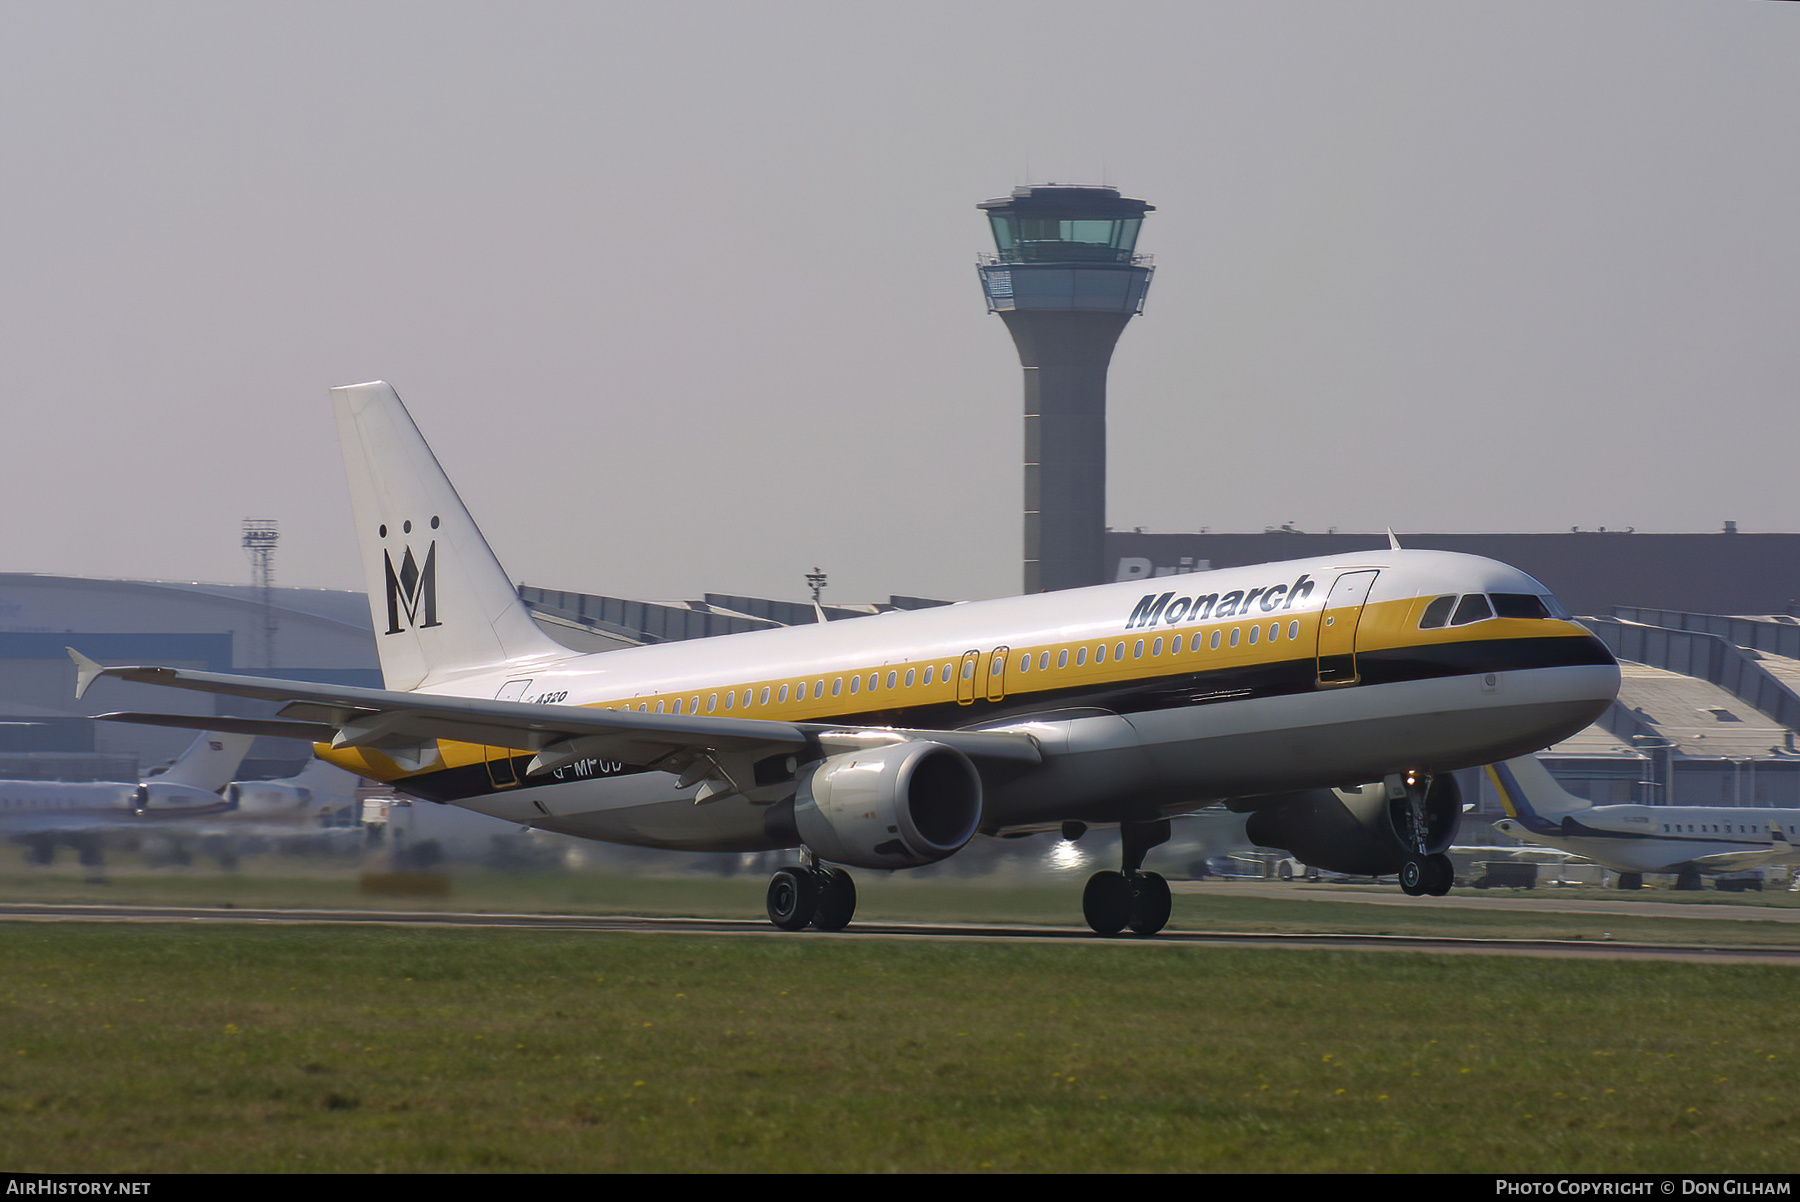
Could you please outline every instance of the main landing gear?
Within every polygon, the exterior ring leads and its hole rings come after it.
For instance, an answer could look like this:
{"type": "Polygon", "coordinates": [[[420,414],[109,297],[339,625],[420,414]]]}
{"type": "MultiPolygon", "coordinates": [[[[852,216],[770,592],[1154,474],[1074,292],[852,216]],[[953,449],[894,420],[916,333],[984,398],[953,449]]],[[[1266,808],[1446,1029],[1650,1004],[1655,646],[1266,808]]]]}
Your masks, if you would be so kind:
{"type": "Polygon", "coordinates": [[[856,890],[851,874],[840,868],[823,869],[811,863],[779,869],[772,877],[767,890],[767,913],[771,922],[781,929],[795,931],[811,926],[822,931],[840,931],[849,925],[856,907],[856,890]]]}
{"type": "Polygon", "coordinates": [[[1089,879],[1083,894],[1083,912],[1089,927],[1099,934],[1114,935],[1128,927],[1137,935],[1154,935],[1164,928],[1171,913],[1171,894],[1167,882],[1157,873],[1140,871],[1146,852],[1171,838],[1170,823],[1165,819],[1151,822],[1121,824],[1122,871],[1101,871],[1089,879]]]}

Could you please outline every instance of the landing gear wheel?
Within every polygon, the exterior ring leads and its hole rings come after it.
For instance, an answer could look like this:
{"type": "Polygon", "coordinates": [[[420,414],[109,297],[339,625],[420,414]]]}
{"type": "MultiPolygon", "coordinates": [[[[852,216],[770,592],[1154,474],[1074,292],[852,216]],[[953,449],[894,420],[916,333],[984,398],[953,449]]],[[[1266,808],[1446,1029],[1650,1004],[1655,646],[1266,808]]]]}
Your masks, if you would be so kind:
{"type": "Polygon", "coordinates": [[[1164,878],[1154,872],[1139,872],[1131,879],[1132,893],[1129,927],[1134,933],[1141,936],[1155,935],[1165,927],[1170,916],[1172,904],[1170,888],[1164,878]]]}
{"type": "Polygon", "coordinates": [[[1448,894],[1454,883],[1455,874],[1454,865],[1447,855],[1440,853],[1428,858],[1426,862],[1426,880],[1424,892],[1431,896],[1443,896],[1448,894]]]}
{"type": "Polygon", "coordinates": [[[781,929],[795,931],[805,928],[813,919],[819,900],[819,886],[816,874],[803,866],[779,869],[772,877],[767,892],[767,913],[771,922],[781,929]]]}
{"type": "Polygon", "coordinates": [[[1643,888],[1642,873],[1620,873],[1617,882],[1617,888],[1621,890],[1636,890],[1643,888]]]}
{"type": "Polygon", "coordinates": [[[848,926],[854,914],[857,900],[854,882],[850,874],[841,868],[817,871],[820,884],[816,910],[811,920],[813,927],[821,931],[840,931],[848,926]]]}
{"type": "Polygon", "coordinates": [[[1109,935],[1118,933],[1131,921],[1133,914],[1133,891],[1130,883],[1123,873],[1112,871],[1101,871],[1092,876],[1084,889],[1083,904],[1084,917],[1091,929],[1100,934],[1109,935]]]}
{"type": "Polygon", "coordinates": [[[1400,883],[1404,893],[1409,896],[1423,896],[1426,891],[1425,883],[1427,878],[1426,862],[1423,858],[1407,857],[1399,874],[1400,883]]]}

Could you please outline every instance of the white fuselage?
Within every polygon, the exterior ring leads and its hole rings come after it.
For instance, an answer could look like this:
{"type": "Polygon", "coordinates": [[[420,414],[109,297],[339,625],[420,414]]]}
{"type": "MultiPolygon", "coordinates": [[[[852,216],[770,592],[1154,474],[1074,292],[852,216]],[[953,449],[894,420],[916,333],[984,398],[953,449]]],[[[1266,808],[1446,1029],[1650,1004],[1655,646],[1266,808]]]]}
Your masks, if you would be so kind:
{"type": "MultiPolygon", "coordinates": [[[[984,773],[982,830],[1153,819],[1225,799],[1371,781],[1406,767],[1446,772],[1536,750],[1582,728],[1617,694],[1618,667],[1585,630],[1559,619],[1501,621],[1421,632],[1418,613],[1430,598],[1461,594],[1542,594],[1542,586],[1504,564],[1450,553],[1385,550],[990,601],[582,656],[543,657],[422,681],[419,693],[841,725],[844,729],[1003,730],[1029,733],[1043,752],[1041,765],[984,773]],[[1332,600],[1334,583],[1361,574],[1366,590],[1342,605],[1332,600]]],[[[490,754],[488,761],[398,779],[398,788],[512,821],[601,840],[675,848],[739,851],[770,847],[762,806],[740,795],[699,806],[671,772],[593,761],[530,779],[516,760],[490,754]]]]}
{"type": "Polygon", "coordinates": [[[1799,861],[1792,842],[1800,839],[1800,810],[1746,807],[1694,807],[1607,805],[1556,813],[1533,814],[1534,822],[1517,816],[1494,823],[1495,829],[1525,841],[1570,852],[1620,872],[1740,871],[1764,864],[1799,861]]]}

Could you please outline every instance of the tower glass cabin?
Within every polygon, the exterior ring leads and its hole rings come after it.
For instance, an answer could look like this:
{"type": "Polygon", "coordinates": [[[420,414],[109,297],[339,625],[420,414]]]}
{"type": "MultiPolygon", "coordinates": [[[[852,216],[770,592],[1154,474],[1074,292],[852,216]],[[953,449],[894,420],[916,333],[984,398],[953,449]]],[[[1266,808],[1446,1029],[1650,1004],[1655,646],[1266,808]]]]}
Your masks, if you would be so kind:
{"type": "Polygon", "coordinates": [[[1148,257],[1134,251],[1144,215],[1155,207],[1107,187],[1052,185],[1021,186],[1007,197],[982,202],[995,239],[995,253],[981,255],[978,267],[989,312],[1000,314],[1014,340],[1024,372],[1025,438],[1024,469],[1024,592],[1031,593],[1104,583],[1106,375],[1116,341],[1130,318],[1142,311],[1153,269],[1148,257]]]}

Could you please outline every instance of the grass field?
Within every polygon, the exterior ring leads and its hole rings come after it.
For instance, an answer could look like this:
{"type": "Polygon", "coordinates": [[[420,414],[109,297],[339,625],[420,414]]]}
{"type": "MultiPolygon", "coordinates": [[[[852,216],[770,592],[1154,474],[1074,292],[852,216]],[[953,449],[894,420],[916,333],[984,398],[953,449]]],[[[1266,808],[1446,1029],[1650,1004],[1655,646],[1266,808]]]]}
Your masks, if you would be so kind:
{"type": "Polygon", "coordinates": [[[825,1170],[1794,1171],[1800,1162],[1793,1070],[1800,1056],[1795,971],[1772,967],[1258,951],[1161,945],[1047,946],[476,931],[16,924],[0,924],[0,1162],[17,1171],[825,1170]]]}

